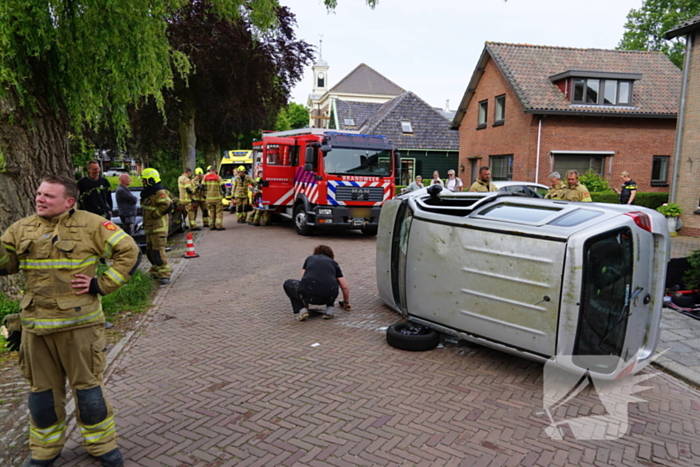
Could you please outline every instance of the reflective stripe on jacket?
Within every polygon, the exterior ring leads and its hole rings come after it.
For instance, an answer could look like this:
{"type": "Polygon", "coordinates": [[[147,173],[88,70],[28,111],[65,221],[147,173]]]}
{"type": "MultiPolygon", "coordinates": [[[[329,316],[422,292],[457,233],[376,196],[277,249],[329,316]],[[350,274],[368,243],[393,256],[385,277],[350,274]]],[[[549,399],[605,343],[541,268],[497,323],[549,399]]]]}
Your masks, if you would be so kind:
{"type": "Polygon", "coordinates": [[[212,173],[208,173],[204,178],[203,183],[205,187],[206,191],[206,202],[214,202],[222,200],[223,196],[221,192],[221,187],[225,186],[225,182],[219,175],[212,173]]]}
{"type": "Polygon", "coordinates": [[[157,191],[153,194],[142,200],[144,231],[146,235],[164,232],[167,236],[168,228],[168,218],[166,214],[171,208],[173,202],[166,190],[162,189],[157,191]]]}

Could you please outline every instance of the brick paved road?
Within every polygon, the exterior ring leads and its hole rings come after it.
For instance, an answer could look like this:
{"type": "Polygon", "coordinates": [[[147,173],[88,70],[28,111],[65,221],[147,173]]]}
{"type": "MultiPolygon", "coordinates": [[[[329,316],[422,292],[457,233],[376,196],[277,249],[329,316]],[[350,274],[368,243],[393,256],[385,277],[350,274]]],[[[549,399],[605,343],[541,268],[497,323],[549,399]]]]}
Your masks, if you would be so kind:
{"type": "MultiPolygon", "coordinates": [[[[582,465],[696,465],[700,463],[700,397],[698,391],[661,372],[647,383],[653,388],[638,395],[647,402],[630,404],[630,433],[616,441],[551,440],[543,431],[548,422],[542,412],[542,366],[491,350],[448,343],[433,352],[413,353],[392,349],[385,343],[384,328],[402,319],[377,299],[374,268],[374,240],[354,233],[308,238],[296,236],[289,226],[258,228],[235,224],[232,215],[225,215],[226,232],[201,232],[196,238],[197,259],[178,261],[175,280],[159,297],[157,306],[111,367],[107,389],[117,410],[117,422],[127,466],[300,466],[415,465],[419,466],[582,465]],[[321,241],[332,246],[351,287],[353,312],[339,311],[334,320],[322,320],[318,315],[303,323],[295,322],[281,285],[287,277],[298,277],[304,257],[321,241]]],[[[85,466],[95,464],[79,445],[78,431],[74,430],[58,466],[85,466]]],[[[577,397],[564,408],[569,416],[601,415],[604,410],[594,393],[577,397]]]]}

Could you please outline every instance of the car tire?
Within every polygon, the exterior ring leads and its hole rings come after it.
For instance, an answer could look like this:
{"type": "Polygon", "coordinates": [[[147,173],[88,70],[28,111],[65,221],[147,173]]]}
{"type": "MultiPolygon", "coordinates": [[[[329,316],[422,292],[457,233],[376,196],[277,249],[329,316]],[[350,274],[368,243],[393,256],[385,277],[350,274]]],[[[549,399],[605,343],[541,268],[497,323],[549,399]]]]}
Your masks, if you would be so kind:
{"type": "Polygon", "coordinates": [[[425,326],[409,322],[397,323],[388,327],[386,337],[388,344],[397,349],[409,351],[425,351],[435,349],[439,343],[439,333],[436,331],[425,326]]]}
{"type": "Polygon", "coordinates": [[[307,220],[307,216],[305,208],[303,204],[300,204],[295,207],[294,212],[293,220],[295,231],[300,235],[304,236],[308,236],[312,234],[314,229],[310,226],[306,224],[307,220]]]}

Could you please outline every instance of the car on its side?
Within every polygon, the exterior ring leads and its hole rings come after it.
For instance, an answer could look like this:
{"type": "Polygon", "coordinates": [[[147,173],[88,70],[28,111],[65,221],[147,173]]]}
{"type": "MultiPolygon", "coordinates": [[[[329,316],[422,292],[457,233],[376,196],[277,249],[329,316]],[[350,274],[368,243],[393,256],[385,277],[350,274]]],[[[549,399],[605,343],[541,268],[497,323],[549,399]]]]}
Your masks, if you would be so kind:
{"type": "MultiPolygon", "coordinates": [[[[133,237],[137,244],[141,248],[145,248],[146,244],[146,238],[143,226],[143,211],[141,205],[141,201],[140,197],[143,187],[129,187],[129,189],[137,198],[137,212],[133,237]]],[[[175,210],[168,214],[168,237],[180,232],[184,232],[187,227],[187,221],[185,213],[179,210],[175,210]]],[[[116,201],[116,191],[111,193],[113,206],[113,209],[111,221],[115,224],[121,227],[122,223],[116,201]]],[[[171,198],[174,196],[170,193],[171,198]]]]}
{"type": "Polygon", "coordinates": [[[518,181],[494,181],[492,182],[498,189],[498,191],[517,194],[517,195],[534,198],[544,198],[549,188],[548,186],[539,183],[518,181]]]}
{"type": "MultiPolygon", "coordinates": [[[[541,362],[554,360],[556,365],[574,372],[586,372],[601,379],[614,379],[638,371],[650,362],[659,339],[667,263],[670,255],[670,238],[665,217],[654,210],[633,206],[529,198],[506,192],[480,193],[454,193],[435,186],[390,199],[382,208],[377,241],[376,274],[379,294],[385,303],[405,317],[410,324],[541,362]]],[[[405,342],[417,342],[421,332],[418,327],[404,328],[405,342]]],[[[401,338],[400,332],[391,339],[401,338]]]]}

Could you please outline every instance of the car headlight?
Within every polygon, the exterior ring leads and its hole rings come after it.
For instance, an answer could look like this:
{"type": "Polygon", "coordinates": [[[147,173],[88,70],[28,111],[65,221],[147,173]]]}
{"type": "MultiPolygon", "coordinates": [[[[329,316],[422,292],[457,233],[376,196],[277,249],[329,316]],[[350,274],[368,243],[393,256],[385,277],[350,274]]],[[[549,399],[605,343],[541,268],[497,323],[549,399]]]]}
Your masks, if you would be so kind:
{"type": "Polygon", "coordinates": [[[332,209],[324,208],[320,208],[322,209],[318,209],[317,213],[320,215],[332,215],[332,209]]]}

